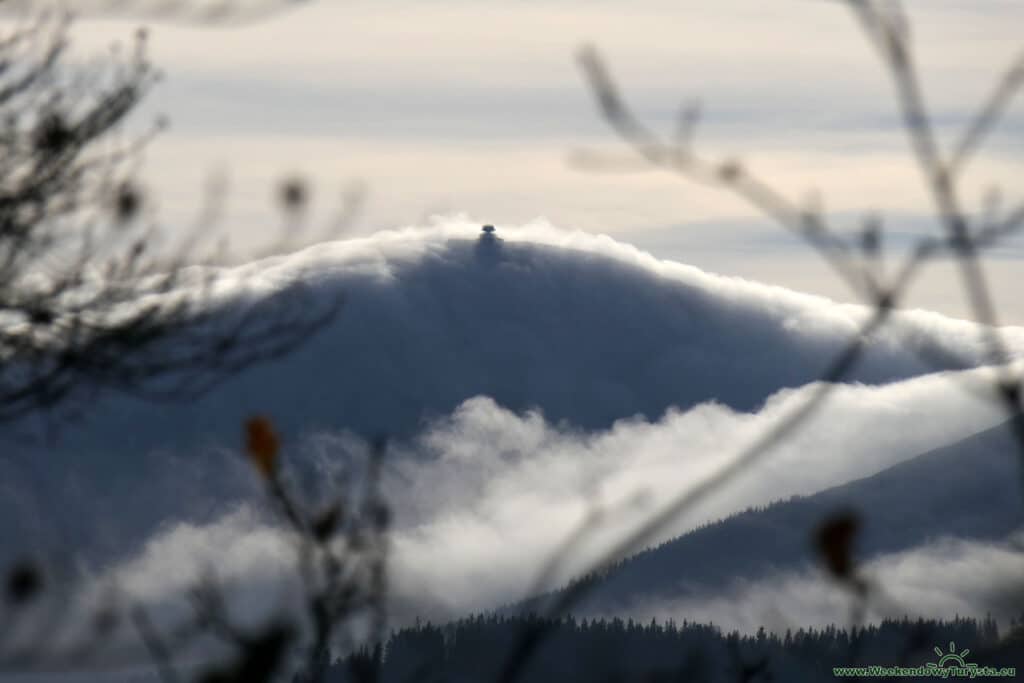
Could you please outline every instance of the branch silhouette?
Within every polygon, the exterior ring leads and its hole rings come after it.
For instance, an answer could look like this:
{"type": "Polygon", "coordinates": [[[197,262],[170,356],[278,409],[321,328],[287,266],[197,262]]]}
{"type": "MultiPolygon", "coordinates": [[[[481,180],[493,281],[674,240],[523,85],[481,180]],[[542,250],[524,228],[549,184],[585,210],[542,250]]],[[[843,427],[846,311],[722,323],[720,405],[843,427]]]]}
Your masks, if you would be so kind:
{"type": "MultiPolygon", "coordinates": [[[[647,164],[676,174],[687,180],[718,187],[735,194],[782,227],[804,239],[872,310],[866,321],[828,367],[808,397],[723,465],[678,495],[616,543],[581,574],[588,578],[571,583],[543,610],[543,617],[523,631],[512,647],[500,677],[502,683],[517,681],[560,614],[565,614],[596,588],[603,573],[617,562],[648,544],[688,510],[743,473],[817,414],[834,387],[856,364],[867,339],[887,322],[924,265],[942,255],[951,255],[959,264],[963,286],[988,349],[988,361],[999,373],[993,392],[981,395],[1004,406],[1018,444],[1024,482],[1024,418],[1019,371],[1014,370],[997,325],[997,317],[978,252],[1024,230],[1024,206],[980,225],[972,225],[960,207],[956,180],[1024,84],[1024,57],[1015,60],[967,126],[948,161],[940,153],[919,86],[901,7],[867,0],[845,0],[881,56],[894,84],[911,147],[932,196],[942,236],[921,238],[889,279],[882,278],[880,264],[883,226],[867,219],[859,244],[851,244],[837,234],[816,207],[797,204],[735,159],[711,161],[694,153],[693,138],[700,110],[693,106],[683,109],[673,138],[661,138],[631,112],[596,47],[584,47],[578,60],[598,109],[610,128],[647,164]]],[[[606,170],[631,166],[629,161],[577,151],[569,160],[585,170],[606,170]]],[[[922,351],[921,359],[938,368],[967,367],[960,359],[922,351]]],[[[588,519],[563,546],[567,548],[592,529],[588,519]]],[[[873,599],[891,601],[876,586],[873,599]]],[[[866,589],[860,596],[865,601],[873,597],[866,589]]],[[[847,585],[869,586],[855,581],[847,585]]]]}

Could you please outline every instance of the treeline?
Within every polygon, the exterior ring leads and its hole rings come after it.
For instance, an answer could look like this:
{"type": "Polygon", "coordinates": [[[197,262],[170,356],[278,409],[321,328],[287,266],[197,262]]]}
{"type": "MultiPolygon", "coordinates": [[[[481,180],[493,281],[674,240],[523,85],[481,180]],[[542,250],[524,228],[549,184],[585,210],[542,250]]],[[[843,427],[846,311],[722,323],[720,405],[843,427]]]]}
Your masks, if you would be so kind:
{"type": "Polygon", "coordinates": [[[952,642],[960,653],[969,648],[967,660],[983,666],[1014,666],[1024,648],[1021,628],[1016,622],[1002,639],[994,619],[957,618],[946,621],[903,618],[852,629],[837,627],[791,629],[780,635],[761,629],[755,634],[725,633],[714,625],[689,622],[642,623],[630,620],[544,619],[537,616],[473,616],[443,625],[420,623],[393,633],[381,649],[364,650],[334,662],[326,680],[332,683],[366,680],[360,674],[379,667],[377,680],[387,683],[414,681],[441,683],[475,683],[498,680],[517,642],[530,631],[543,635],[542,645],[530,658],[519,680],[536,682],[597,681],[834,681],[831,667],[852,665],[921,666],[939,659],[933,648],[948,652],[952,642]]]}

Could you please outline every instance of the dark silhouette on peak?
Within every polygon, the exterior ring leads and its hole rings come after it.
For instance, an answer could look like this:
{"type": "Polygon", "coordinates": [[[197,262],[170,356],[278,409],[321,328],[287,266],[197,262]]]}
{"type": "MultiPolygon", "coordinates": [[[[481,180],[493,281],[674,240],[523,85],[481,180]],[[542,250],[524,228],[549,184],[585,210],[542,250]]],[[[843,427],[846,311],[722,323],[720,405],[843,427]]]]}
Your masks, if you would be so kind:
{"type": "Polygon", "coordinates": [[[500,257],[500,243],[503,241],[497,237],[495,227],[489,223],[482,226],[478,242],[477,241],[476,256],[478,261],[489,264],[493,264],[497,263],[500,257]]]}
{"type": "Polygon", "coordinates": [[[482,226],[481,233],[479,237],[479,244],[495,245],[496,243],[501,241],[496,234],[496,228],[490,224],[486,224],[482,226]]]}

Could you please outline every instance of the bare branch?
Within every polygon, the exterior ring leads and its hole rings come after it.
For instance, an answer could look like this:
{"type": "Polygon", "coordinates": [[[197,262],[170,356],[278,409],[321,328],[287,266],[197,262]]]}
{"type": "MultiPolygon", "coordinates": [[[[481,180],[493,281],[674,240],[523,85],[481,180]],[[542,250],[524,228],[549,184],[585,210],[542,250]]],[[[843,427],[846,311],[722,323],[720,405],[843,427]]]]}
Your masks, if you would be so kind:
{"type": "Polygon", "coordinates": [[[993,128],[997,125],[1011,102],[1024,86],[1024,53],[1016,58],[996,85],[980,110],[976,113],[953,151],[948,165],[950,174],[955,176],[962,171],[993,128]]]}

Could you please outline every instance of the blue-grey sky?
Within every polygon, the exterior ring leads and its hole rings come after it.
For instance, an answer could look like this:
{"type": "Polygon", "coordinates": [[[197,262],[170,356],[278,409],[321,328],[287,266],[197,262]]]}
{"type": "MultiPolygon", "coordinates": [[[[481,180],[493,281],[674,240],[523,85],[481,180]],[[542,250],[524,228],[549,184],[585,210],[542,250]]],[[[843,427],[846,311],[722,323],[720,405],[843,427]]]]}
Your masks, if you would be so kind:
{"type": "MultiPolygon", "coordinates": [[[[267,240],[281,225],[271,203],[274,184],[283,175],[300,174],[314,183],[313,218],[330,219],[344,184],[358,178],[369,187],[368,203],[353,234],[424,222],[432,215],[462,213],[500,226],[545,217],[556,225],[612,235],[656,254],[706,268],[850,300],[851,296],[814,255],[733,196],[658,172],[615,174],[581,172],[566,161],[573,149],[620,149],[597,114],[573,57],[581,44],[593,43],[602,50],[637,110],[654,128],[670,131],[682,101],[699,100],[704,108],[697,146],[711,156],[737,157],[795,199],[816,190],[841,227],[852,230],[865,211],[882,211],[900,246],[932,227],[929,201],[908,153],[887,77],[848,10],[836,2],[583,2],[575,0],[523,2],[320,0],[260,22],[228,28],[156,23],[151,28],[152,57],[166,74],[139,120],[165,113],[173,124],[147,154],[146,175],[167,224],[176,226],[194,216],[206,175],[224,170],[231,190],[222,227],[241,251],[267,240]]],[[[1024,8],[1019,3],[950,1],[907,3],[925,88],[944,139],[952,140],[1009,61],[1020,53],[1024,8]]],[[[1023,196],[1024,108],[1018,102],[964,178],[964,203],[977,208],[990,185],[1001,185],[1008,200],[1023,196]]],[[[949,268],[939,267],[925,278],[910,303],[963,315],[965,310],[949,268]]],[[[129,34],[140,19],[82,21],[76,31],[75,48],[88,55],[129,34]]],[[[1018,255],[1011,250],[992,262],[991,271],[1008,322],[1024,322],[1024,306],[1012,297],[1018,255]]]]}

